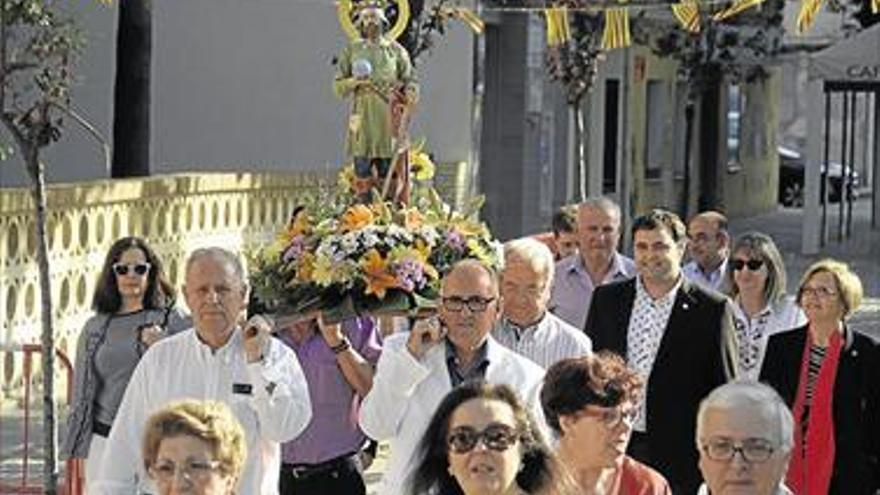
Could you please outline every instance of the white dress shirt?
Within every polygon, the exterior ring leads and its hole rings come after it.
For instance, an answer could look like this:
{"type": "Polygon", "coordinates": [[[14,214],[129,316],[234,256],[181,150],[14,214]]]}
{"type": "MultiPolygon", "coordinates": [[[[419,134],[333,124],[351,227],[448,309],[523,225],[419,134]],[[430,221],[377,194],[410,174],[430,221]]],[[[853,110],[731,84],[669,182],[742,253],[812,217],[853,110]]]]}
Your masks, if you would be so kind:
{"type": "Polygon", "coordinates": [[[691,261],[685,264],[682,268],[682,273],[691,281],[706,289],[712,290],[716,292],[722,292],[726,272],[727,268],[728,258],[724,258],[717,268],[709,273],[705,273],[696,261],[691,261]]]}
{"type": "Polygon", "coordinates": [[[807,323],[807,318],[799,306],[790,298],[785,298],[774,304],[769,304],[761,311],[752,318],[748,317],[738,300],[731,304],[738,350],[738,364],[737,377],[743,379],[758,380],[769,337],[780,332],[803,326],[807,323]]]}
{"type": "MultiPolygon", "coordinates": [[[[374,377],[372,389],[363,400],[360,412],[360,426],[368,436],[377,440],[390,440],[390,455],[378,492],[383,495],[401,495],[406,493],[407,478],[418,460],[413,459],[418,444],[439,404],[452,388],[446,360],[446,346],[439,344],[432,346],[420,359],[416,359],[405,347],[409,334],[394,334],[385,341],[374,377]]],[[[516,354],[499,344],[490,336],[487,340],[488,366],[484,377],[488,383],[509,385],[520,397],[543,426],[539,395],[545,370],[533,362],[516,354]]]]}
{"type": "Polygon", "coordinates": [[[201,341],[194,330],[190,329],[154,344],[143,357],[134,372],[125,393],[109,437],[92,495],[126,495],[146,493],[156,493],[142,465],[141,444],[145,422],[152,413],[174,401],[183,399],[214,400],[227,404],[244,427],[248,454],[236,494],[277,495],[280,464],[280,443],[294,439],[304,430],[311,418],[311,406],[306,381],[294,352],[276,339],[270,339],[269,349],[261,362],[247,364],[241,332],[237,328],[225,346],[215,351],[201,341]]]}
{"type": "MultiPolygon", "coordinates": [[[[636,282],[636,293],[629,322],[627,333],[627,353],[626,360],[629,367],[638,373],[645,384],[647,384],[667,325],[673,309],[675,300],[681,285],[681,277],[672,289],[667,294],[655,300],[647,291],[639,277],[636,282]]],[[[646,414],[647,400],[642,400],[633,427],[634,431],[646,432],[646,414]]]]}
{"type": "Polygon", "coordinates": [[[592,352],[592,344],[590,339],[582,330],[577,329],[550,312],[545,312],[544,316],[535,324],[529,327],[521,328],[505,319],[496,327],[492,334],[499,343],[519,354],[531,360],[546,369],[562,359],[585,356],[592,352]]]}

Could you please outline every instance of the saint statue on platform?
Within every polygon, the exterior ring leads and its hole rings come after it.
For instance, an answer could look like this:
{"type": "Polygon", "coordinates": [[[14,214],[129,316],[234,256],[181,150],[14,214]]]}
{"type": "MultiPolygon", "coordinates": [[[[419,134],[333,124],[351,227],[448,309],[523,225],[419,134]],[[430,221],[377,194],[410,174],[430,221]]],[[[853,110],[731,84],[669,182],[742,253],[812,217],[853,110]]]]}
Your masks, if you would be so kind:
{"type": "Polygon", "coordinates": [[[338,97],[350,100],[351,106],[346,132],[346,156],[354,165],[357,193],[362,201],[369,202],[373,189],[380,191],[384,199],[406,204],[409,194],[409,166],[408,162],[409,140],[408,128],[412,112],[418,100],[419,91],[409,54],[396,40],[405,29],[409,15],[407,0],[397,0],[397,17],[394,27],[390,26],[386,12],[386,4],[377,0],[364,0],[354,5],[348,0],[339,2],[339,17],[343,28],[350,37],[350,41],[338,56],[334,92],[338,97]]]}

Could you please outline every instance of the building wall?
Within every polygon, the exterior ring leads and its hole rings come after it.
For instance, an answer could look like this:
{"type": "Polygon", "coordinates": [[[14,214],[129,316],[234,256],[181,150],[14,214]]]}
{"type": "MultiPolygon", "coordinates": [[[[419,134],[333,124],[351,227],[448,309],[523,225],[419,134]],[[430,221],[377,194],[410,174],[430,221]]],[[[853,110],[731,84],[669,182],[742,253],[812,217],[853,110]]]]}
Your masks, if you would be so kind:
{"type": "MultiPolygon", "coordinates": [[[[337,168],[343,158],[343,131],[349,105],[332,96],[333,58],[346,42],[337,22],[334,2],[292,2],[288,0],[157,0],[153,1],[152,170],[157,173],[191,170],[222,171],[288,171],[337,168]]],[[[459,23],[453,23],[447,35],[437,40],[432,52],[422,57],[419,69],[423,95],[415,117],[413,137],[425,136],[436,159],[443,162],[469,161],[471,151],[472,33],[459,23]]],[[[79,69],[81,83],[75,91],[75,104],[109,140],[111,133],[117,4],[104,8],[97,2],[76,2],[77,13],[88,34],[88,47],[79,69]]],[[[70,125],[64,138],[47,153],[49,181],[66,182],[108,177],[99,148],[86,134],[70,125]]],[[[17,186],[27,181],[20,162],[14,158],[0,165],[0,186],[17,186]]]]}

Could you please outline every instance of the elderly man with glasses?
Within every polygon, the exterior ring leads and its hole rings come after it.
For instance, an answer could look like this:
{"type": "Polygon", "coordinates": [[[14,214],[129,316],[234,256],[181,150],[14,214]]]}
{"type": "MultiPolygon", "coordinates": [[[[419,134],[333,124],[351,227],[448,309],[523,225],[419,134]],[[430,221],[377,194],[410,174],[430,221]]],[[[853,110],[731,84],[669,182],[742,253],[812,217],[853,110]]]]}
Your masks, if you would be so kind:
{"type": "Polygon", "coordinates": [[[793,444],[793,421],[792,414],[779,395],[769,386],[753,381],[735,381],[716,388],[700,404],[697,420],[696,437],[697,448],[700,454],[699,467],[706,483],[700,489],[699,495],[718,495],[736,493],[747,493],[751,495],[789,495],[793,493],[784,486],[783,481],[793,444]]]}
{"type": "Polygon", "coordinates": [[[534,413],[540,417],[539,389],[544,373],[541,367],[498,344],[490,335],[503,310],[496,273],[489,267],[476,260],[464,260],[455,265],[442,281],[441,302],[438,316],[417,321],[410,334],[393,334],[384,344],[373,381],[373,387],[364,399],[360,412],[360,424],[366,435],[378,440],[390,440],[391,454],[379,492],[385,495],[401,495],[406,478],[418,461],[412,459],[415,449],[439,403],[451,389],[469,380],[482,380],[494,384],[506,384],[515,390],[534,413]]]}

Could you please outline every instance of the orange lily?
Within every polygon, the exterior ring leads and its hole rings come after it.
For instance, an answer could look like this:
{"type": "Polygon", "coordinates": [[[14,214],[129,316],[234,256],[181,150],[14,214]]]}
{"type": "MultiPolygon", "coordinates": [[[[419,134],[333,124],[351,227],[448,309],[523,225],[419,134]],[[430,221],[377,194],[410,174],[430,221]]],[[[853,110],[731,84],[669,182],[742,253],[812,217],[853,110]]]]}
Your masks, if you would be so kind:
{"type": "Polygon", "coordinates": [[[376,249],[371,249],[362,258],[361,265],[367,285],[365,295],[375,294],[380,299],[384,299],[387,290],[393,288],[397,287],[397,281],[395,276],[388,271],[388,263],[376,249]]]}
{"type": "Polygon", "coordinates": [[[370,208],[362,204],[358,204],[350,207],[344,212],[341,218],[341,231],[345,232],[358,230],[372,224],[374,220],[374,215],[370,208]]]}

